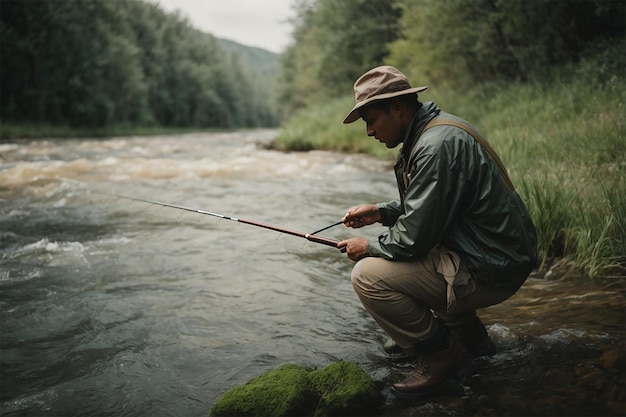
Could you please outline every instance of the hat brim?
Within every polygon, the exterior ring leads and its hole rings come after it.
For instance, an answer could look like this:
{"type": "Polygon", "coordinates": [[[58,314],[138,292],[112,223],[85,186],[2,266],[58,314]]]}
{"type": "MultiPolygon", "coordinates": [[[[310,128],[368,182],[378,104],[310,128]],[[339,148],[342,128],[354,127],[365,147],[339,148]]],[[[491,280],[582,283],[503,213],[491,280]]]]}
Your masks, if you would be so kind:
{"type": "Polygon", "coordinates": [[[375,101],[386,99],[408,94],[414,93],[418,93],[427,89],[427,86],[422,86],[390,93],[381,94],[376,96],[371,97],[367,99],[356,104],[344,119],[342,124],[348,124],[354,122],[360,118],[359,109],[364,106],[375,101]]]}

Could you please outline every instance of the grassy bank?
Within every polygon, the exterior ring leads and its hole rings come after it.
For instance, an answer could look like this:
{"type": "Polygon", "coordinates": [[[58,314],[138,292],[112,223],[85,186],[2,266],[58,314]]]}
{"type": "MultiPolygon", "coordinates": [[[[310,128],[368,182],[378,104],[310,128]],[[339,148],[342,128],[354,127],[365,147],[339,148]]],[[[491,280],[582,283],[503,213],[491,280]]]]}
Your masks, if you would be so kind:
{"type": "MultiPolygon", "coordinates": [[[[419,97],[423,101],[435,101],[445,110],[465,118],[474,124],[487,136],[505,163],[537,226],[542,270],[549,270],[557,263],[559,272],[583,273],[593,277],[626,276],[626,128],[625,124],[626,80],[623,74],[624,62],[611,49],[595,56],[556,70],[550,79],[523,84],[483,85],[461,94],[432,87],[419,97]]],[[[366,153],[383,158],[393,158],[397,150],[391,152],[365,134],[365,127],[362,121],[346,126],[340,122],[353,103],[352,97],[330,101],[297,114],[284,125],[276,142],[277,147],[296,150],[323,149],[366,153]]]]}

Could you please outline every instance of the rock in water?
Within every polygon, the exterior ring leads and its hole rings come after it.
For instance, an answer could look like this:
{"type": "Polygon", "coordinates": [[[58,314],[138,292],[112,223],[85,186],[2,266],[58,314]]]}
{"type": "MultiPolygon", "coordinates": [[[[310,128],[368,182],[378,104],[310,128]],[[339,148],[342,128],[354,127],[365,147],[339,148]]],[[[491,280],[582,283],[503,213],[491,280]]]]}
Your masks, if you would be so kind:
{"type": "Polygon", "coordinates": [[[345,362],[336,362],[323,369],[315,370],[291,364],[284,365],[251,380],[247,384],[232,389],[223,394],[212,407],[210,415],[214,417],[225,416],[253,416],[258,417],[269,416],[273,417],[292,416],[330,416],[339,415],[343,416],[372,414],[381,406],[383,398],[374,381],[356,364],[345,362]]]}

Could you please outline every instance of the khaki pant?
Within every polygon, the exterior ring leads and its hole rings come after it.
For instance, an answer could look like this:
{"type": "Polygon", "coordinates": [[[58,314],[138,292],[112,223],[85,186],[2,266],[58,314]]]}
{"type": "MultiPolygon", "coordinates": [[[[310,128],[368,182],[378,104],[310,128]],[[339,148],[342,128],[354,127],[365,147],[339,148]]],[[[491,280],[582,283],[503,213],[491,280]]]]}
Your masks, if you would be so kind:
{"type": "Polygon", "coordinates": [[[371,257],[365,258],[356,263],[351,276],[353,286],[364,307],[382,328],[401,348],[408,350],[420,342],[426,340],[437,331],[439,325],[433,313],[448,327],[462,326],[476,319],[476,309],[485,307],[499,303],[510,297],[512,293],[481,283],[477,283],[461,262],[457,254],[444,248],[439,247],[432,250],[425,258],[415,261],[391,261],[381,258],[371,257]]]}

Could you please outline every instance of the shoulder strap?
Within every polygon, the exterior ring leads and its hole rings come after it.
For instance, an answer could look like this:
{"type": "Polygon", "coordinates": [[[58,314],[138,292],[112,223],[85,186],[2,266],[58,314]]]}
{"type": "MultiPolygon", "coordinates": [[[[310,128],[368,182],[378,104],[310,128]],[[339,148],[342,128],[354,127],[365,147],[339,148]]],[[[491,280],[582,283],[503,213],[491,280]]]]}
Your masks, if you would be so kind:
{"type": "Polygon", "coordinates": [[[422,131],[422,135],[427,129],[437,126],[444,125],[451,125],[462,129],[471,135],[486,151],[492,160],[496,165],[505,184],[510,191],[514,191],[514,187],[509,177],[508,173],[501,160],[493,148],[473,129],[469,126],[454,120],[446,119],[434,119],[429,121],[422,131]]]}

